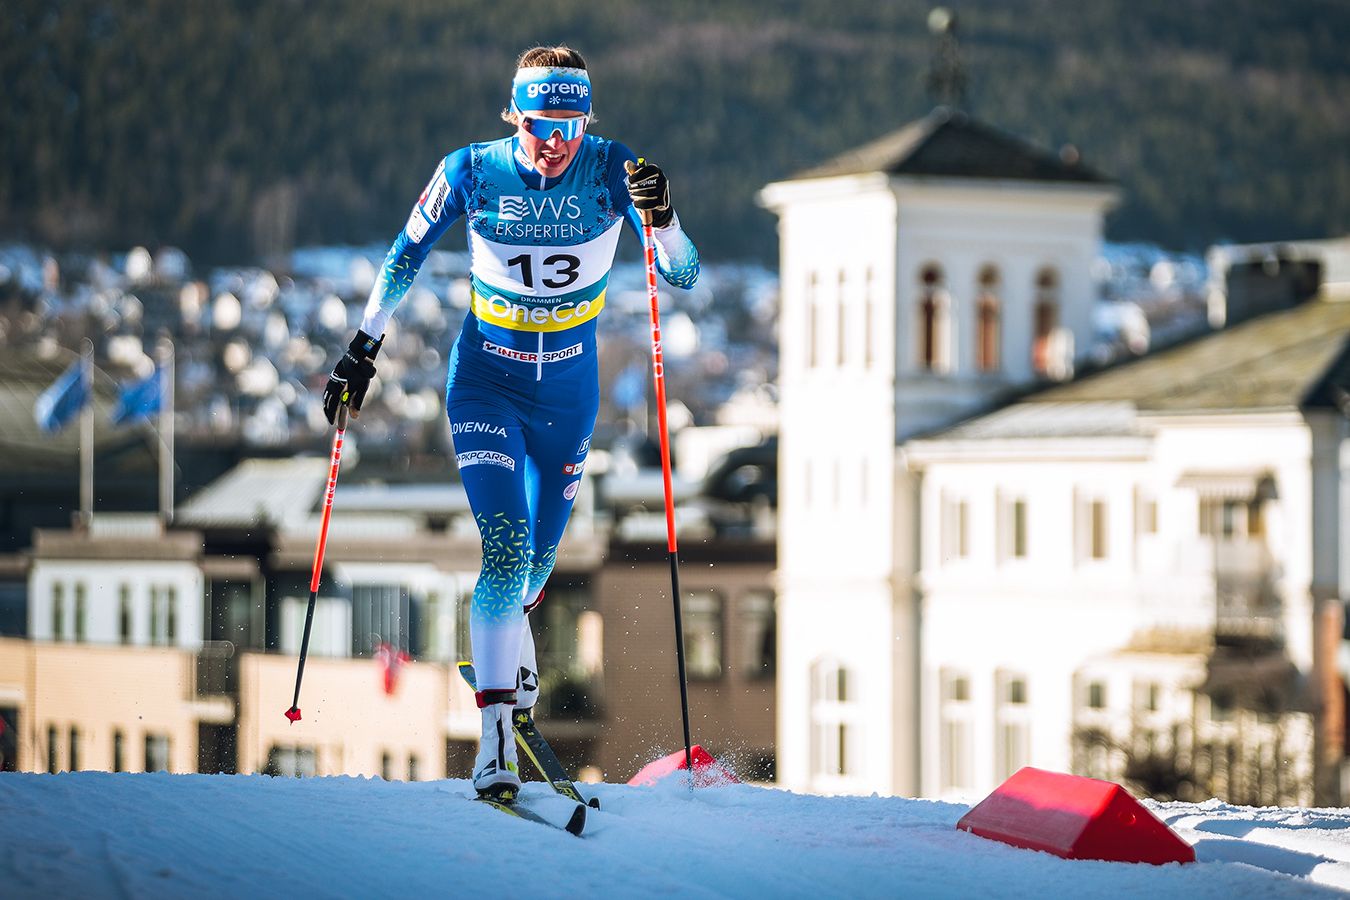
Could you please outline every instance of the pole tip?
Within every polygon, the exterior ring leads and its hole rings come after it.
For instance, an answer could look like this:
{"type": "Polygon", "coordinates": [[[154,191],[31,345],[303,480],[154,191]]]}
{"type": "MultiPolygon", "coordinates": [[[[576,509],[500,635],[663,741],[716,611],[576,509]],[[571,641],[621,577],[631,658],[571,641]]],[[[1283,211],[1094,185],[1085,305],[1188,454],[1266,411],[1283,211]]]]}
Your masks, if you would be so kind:
{"type": "Polygon", "coordinates": [[[292,723],[301,720],[301,712],[298,706],[293,706],[283,714],[292,723]]]}

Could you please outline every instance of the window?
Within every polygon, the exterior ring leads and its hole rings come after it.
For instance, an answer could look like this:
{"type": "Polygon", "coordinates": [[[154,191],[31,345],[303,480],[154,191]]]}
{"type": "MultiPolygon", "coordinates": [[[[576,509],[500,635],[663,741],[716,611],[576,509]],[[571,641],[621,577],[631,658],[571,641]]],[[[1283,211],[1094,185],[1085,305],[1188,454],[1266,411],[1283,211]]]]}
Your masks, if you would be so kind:
{"type": "Polygon", "coordinates": [[[965,497],[944,496],[941,525],[942,562],[968,558],[970,554],[970,503],[965,497]]]}
{"type": "Polygon", "coordinates": [[[814,776],[835,777],[855,775],[859,773],[857,711],[860,705],[853,693],[852,679],[848,670],[832,660],[823,660],[813,665],[811,676],[811,771],[814,776]]]}
{"type": "Polygon", "coordinates": [[[87,618],[88,614],[87,601],[87,586],[82,582],[76,582],[74,590],[74,600],[75,638],[76,642],[84,642],[87,637],[87,618]]]}
{"type": "Polygon", "coordinates": [[[940,726],[939,771],[940,789],[945,792],[966,790],[973,787],[973,726],[969,677],[963,673],[945,669],[940,676],[940,726]]]}
{"type": "Polygon", "coordinates": [[[125,758],[125,738],[122,730],[114,730],[113,735],[112,760],[112,766],[113,772],[118,773],[126,771],[125,758]]]}
{"type": "Polygon", "coordinates": [[[69,763],[68,767],[69,771],[80,771],[80,735],[76,726],[72,725],[69,729],[68,734],[68,759],[69,763]]]}
{"type": "Polygon", "coordinates": [[[274,746],[269,750],[268,759],[264,773],[272,776],[295,777],[308,777],[316,774],[316,752],[314,748],[303,746],[274,746]]]}
{"type": "Polygon", "coordinates": [[[818,276],[813,271],[808,277],[806,292],[806,302],[807,320],[805,332],[806,350],[806,368],[814,368],[818,366],[819,315],[818,276]]]}
{"type": "Polygon", "coordinates": [[[65,607],[64,584],[60,582],[54,582],[52,586],[52,603],[51,616],[52,640],[60,641],[64,639],[65,623],[65,607]]]}
{"type": "Polygon", "coordinates": [[[58,729],[54,726],[49,726],[47,730],[47,770],[49,774],[56,774],[59,770],[59,762],[58,758],[59,750],[59,734],[58,729]]]}
{"type": "Polygon", "coordinates": [[[1158,534],[1158,511],[1156,499],[1140,487],[1135,493],[1135,536],[1158,534]]]}
{"type": "Polygon", "coordinates": [[[1107,538],[1108,534],[1107,509],[1105,501],[1101,500],[1093,500],[1090,505],[1091,513],[1091,558],[1100,560],[1107,558],[1107,538]]]}
{"type": "Polygon", "coordinates": [[[846,272],[841,269],[837,275],[837,289],[836,293],[837,303],[837,365],[842,368],[847,365],[849,358],[848,338],[849,334],[848,323],[849,317],[847,291],[847,279],[846,272]]]}
{"type": "Polygon", "coordinates": [[[771,591],[758,590],[745,593],[739,600],[741,644],[740,664],[747,680],[771,679],[775,672],[776,643],[774,597],[771,591]]]}
{"type": "Polygon", "coordinates": [[[465,661],[473,659],[470,632],[470,617],[475,579],[470,576],[459,579],[459,586],[455,596],[455,651],[457,655],[457,661],[465,661]]]}
{"type": "Polygon", "coordinates": [[[150,643],[157,646],[165,643],[165,602],[166,598],[162,586],[150,586],[150,643]]]}
{"type": "Polygon", "coordinates": [[[935,372],[945,372],[948,367],[947,351],[948,313],[947,294],[943,285],[944,278],[941,268],[934,264],[929,264],[922,269],[920,276],[920,286],[918,312],[919,318],[917,332],[919,340],[918,361],[920,369],[935,372]]]}
{"type": "Polygon", "coordinates": [[[1030,731],[1031,719],[1026,677],[1019,674],[1000,673],[997,677],[998,704],[996,712],[996,742],[995,779],[1001,782],[1030,763],[1030,731]]]}
{"type": "Polygon", "coordinates": [[[1052,375],[1056,367],[1062,362],[1053,358],[1052,342],[1059,324],[1059,274],[1052,268],[1047,267],[1040,270],[1036,276],[1033,331],[1033,371],[1039,375],[1052,375]]]}
{"type": "Polygon", "coordinates": [[[722,676],[722,620],[723,602],[720,594],[713,590],[685,591],[682,605],[684,638],[686,652],[688,677],[692,680],[715,680],[722,676]]]}
{"type": "Polygon", "coordinates": [[[1078,561],[1108,559],[1109,551],[1109,519],[1107,502],[1104,498],[1078,495],[1075,501],[1075,554],[1078,561]]]}
{"type": "Polygon", "coordinates": [[[130,586],[122,583],[119,587],[119,628],[121,644],[131,644],[132,638],[132,611],[130,586]]]}
{"type": "Polygon", "coordinates": [[[978,280],[976,308],[976,338],[975,357],[977,370],[981,372],[994,372],[1000,367],[1000,305],[998,293],[1000,277],[997,268],[987,264],[981,269],[978,280]]]}
{"type": "Polygon", "coordinates": [[[864,320],[863,345],[863,364],[865,369],[869,370],[874,366],[875,360],[874,342],[879,338],[875,333],[874,312],[874,270],[869,266],[865,271],[863,306],[864,320]]]}
{"type": "Polygon", "coordinates": [[[392,584],[354,585],[352,590],[350,646],[353,657],[368,657],[373,655],[376,646],[382,642],[400,648],[410,648],[411,598],[403,586],[392,584]]]}
{"type": "Polygon", "coordinates": [[[1200,533],[1205,536],[1229,538],[1258,537],[1263,533],[1260,503],[1244,499],[1211,497],[1201,497],[1199,501],[1199,521],[1200,533]]]}
{"type": "Polygon", "coordinates": [[[146,734],[144,741],[145,767],[145,772],[170,772],[170,738],[166,735],[146,734]]]}
{"type": "Polygon", "coordinates": [[[175,643],[177,635],[177,599],[175,586],[166,586],[165,591],[165,597],[166,643],[171,645],[175,643]]]}
{"type": "Polygon", "coordinates": [[[1027,517],[1028,501],[1023,497],[1002,497],[1000,504],[999,541],[1000,549],[1000,558],[1004,560],[1017,559],[1025,559],[1028,554],[1028,521],[1027,517]]]}
{"type": "Polygon", "coordinates": [[[415,782],[419,780],[420,761],[416,754],[410,753],[408,757],[407,766],[407,780],[410,782],[415,782]]]}
{"type": "Polygon", "coordinates": [[[1137,709],[1148,712],[1155,712],[1159,710],[1161,691],[1159,684],[1155,682],[1142,682],[1135,685],[1135,705],[1137,709]]]}
{"type": "Polygon", "coordinates": [[[1088,683],[1086,693],[1086,704],[1088,708],[1096,710],[1106,709],[1107,703],[1106,685],[1100,681],[1092,681],[1088,683]]]}
{"type": "MultiPolygon", "coordinates": [[[[308,651],[311,656],[345,658],[351,651],[354,643],[352,631],[353,606],[343,599],[330,597],[319,597],[316,601],[308,651]]],[[[308,610],[308,597],[284,597],[281,607],[280,649],[284,653],[297,654],[303,637],[305,616],[308,610]]],[[[376,640],[368,635],[369,640],[376,640]]]]}

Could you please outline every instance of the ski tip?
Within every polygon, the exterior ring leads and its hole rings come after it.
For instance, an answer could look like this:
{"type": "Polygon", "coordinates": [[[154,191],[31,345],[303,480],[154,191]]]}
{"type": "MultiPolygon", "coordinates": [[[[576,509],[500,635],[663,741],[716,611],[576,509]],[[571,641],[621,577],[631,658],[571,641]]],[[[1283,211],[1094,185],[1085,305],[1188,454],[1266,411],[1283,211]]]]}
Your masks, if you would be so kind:
{"type": "Polygon", "coordinates": [[[586,805],[593,809],[597,810],[597,811],[601,809],[600,801],[598,797],[593,797],[588,800],[586,805]]]}
{"type": "Polygon", "coordinates": [[[476,674],[472,663],[467,661],[460,661],[457,667],[459,674],[463,680],[476,690],[476,674]]]}
{"type": "Polygon", "coordinates": [[[580,836],[585,828],[587,813],[587,805],[578,803],[576,806],[565,827],[566,831],[575,836],[580,836]]]}

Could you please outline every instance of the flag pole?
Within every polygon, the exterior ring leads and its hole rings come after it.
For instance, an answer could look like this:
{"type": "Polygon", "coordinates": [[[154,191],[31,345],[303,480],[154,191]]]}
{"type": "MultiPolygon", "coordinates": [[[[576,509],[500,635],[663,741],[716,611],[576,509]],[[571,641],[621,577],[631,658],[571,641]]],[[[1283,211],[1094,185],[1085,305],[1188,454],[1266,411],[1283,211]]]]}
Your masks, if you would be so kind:
{"type": "Polygon", "coordinates": [[[174,516],[174,451],[175,427],[174,413],[175,351],[171,338],[165,336],[160,343],[161,366],[159,371],[161,400],[159,414],[159,486],[161,518],[166,525],[171,524],[174,516]]]}
{"type": "Polygon", "coordinates": [[[81,367],[81,377],[86,400],[81,410],[80,467],[80,524],[86,530],[91,527],[93,514],[94,448],[94,414],[92,389],[94,353],[93,341],[86,337],[82,342],[81,367]]]}

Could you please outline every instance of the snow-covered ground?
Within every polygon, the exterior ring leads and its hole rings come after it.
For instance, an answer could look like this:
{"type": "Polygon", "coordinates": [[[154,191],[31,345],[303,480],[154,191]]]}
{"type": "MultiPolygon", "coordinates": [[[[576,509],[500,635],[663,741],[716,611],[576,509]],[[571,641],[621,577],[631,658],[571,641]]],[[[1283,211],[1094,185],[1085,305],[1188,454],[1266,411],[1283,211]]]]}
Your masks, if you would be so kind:
{"type": "MultiPolygon", "coordinates": [[[[896,798],[804,796],[741,785],[690,790],[671,779],[647,789],[605,784],[587,787],[604,802],[581,839],[468,802],[466,780],[408,783],[345,777],[296,780],[258,776],[75,773],[58,775],[0,774],[0,896],[7,897],[634,897],[932,897],[1213,898],[1334,896],[1350,888],[1350,810],[1247,809],[1218,803],[1149,805],[1197,849],[1197,864],[1156,866],[1065,860],[992,842],[954,829],[963,805],[896,798]]],[[[542,808],[564,802],[536,782],[524,794],[542,808]]]]}

